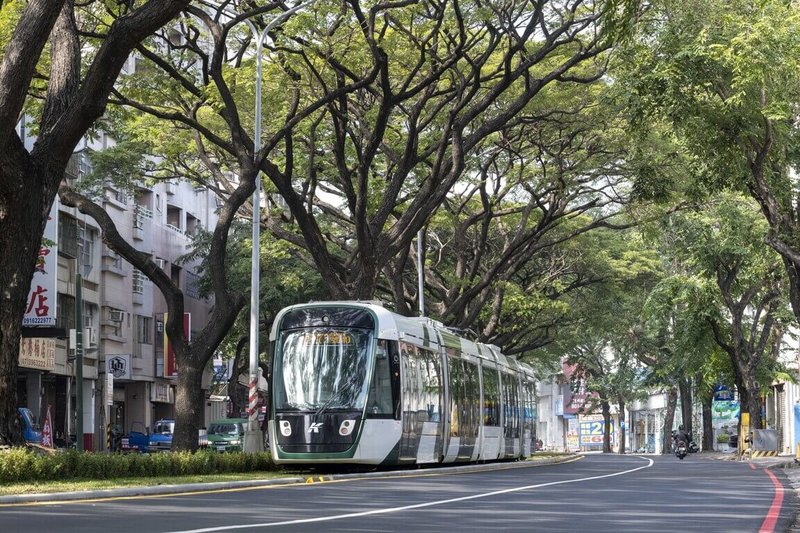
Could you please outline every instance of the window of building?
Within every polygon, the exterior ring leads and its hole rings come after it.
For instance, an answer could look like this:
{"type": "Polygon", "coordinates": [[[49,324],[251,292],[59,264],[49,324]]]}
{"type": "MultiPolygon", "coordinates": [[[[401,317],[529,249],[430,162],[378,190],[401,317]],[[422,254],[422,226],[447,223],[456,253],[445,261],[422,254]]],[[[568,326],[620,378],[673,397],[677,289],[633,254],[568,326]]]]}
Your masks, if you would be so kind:
{"type": "Polygon", "coordinates": [[[178,233],[183,233],[183,211],[179,207],[167,204],[167,215],[166,226],[174,231],[178,233]]]}
{"type": "Polygon", "coordinates": [[[153,334],[152,329],[152,318],[150,317],[140,315],[136,315],[136,342],[140,344],[152,344],[152,338],[153,334]]]}
{"type": "Polygon", "coordinates": [[[112,199],[122,205],[127,205],[127,195],[125,191],[111,187],[110,186],[109,191],[111,199],[112,199]]]}
{"type": "Polygon", "coordinates": [[[56,327],[63,328],[67,330],[75,328],[75,297],[60,293],[58,296],[56,305],[57,309],[56,314],[57,318],[56,323],[56,327]]]}
{"type": "Polygon", "coordinates": [[[134,268],[132,279],[133,284],[132,288],[132,292],[136,294],[144,294],[144,285],[146,277],[140,270],[134,268]]]}
{"type": "Polygon", "coordinates": [[[58,233],[59,253],[68,257],[73,258],[77,258],[79,253],[78,246],[78,227],[76,219],[60,214],[59,216],[58,233]]]}
{"type": "Polygon", "coordinates": [[[78,231],[80,243],[81,245],[79,251],[80,256],[79,261],[83,268],[83,275],[87,276],[90,274],[93,267],[93,263],[95,244],[97,240],[97,231],[92,228],[80,228],[79,226],[78,231]]]}
{"type": "Polygon", "coordinates": [[[97,306],[88,302],[84,301],[83,310],[83,328],[95,327],[95,317],[97,306]]]}
{"type": "Polygon", "coordinates": [[[187,270],[185,276],[185,292],[186,296],[196,299],[201,299],[200,288],[200,277],[196,274],[192,272],[187,270]]]}
{"type": "Polygon", "coordinates": [[[79,157],[77,158],[78,168],[78,177],[83,178],[87,176],[92,173],[93,169],[93,165],[91,159],[87,153],[75,154],[79,157]]]}

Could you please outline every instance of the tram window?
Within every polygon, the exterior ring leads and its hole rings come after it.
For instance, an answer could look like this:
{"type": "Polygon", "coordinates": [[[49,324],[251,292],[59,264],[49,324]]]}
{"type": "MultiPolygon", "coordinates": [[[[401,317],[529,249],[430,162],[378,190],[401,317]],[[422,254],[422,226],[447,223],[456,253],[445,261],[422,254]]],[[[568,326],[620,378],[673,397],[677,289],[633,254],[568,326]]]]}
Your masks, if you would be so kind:
{"type": "Polygon", "coordinates": [[[367,414],[368,416],[381,418],[393,416],[393,412],[391,372],[390,360],[388,356],[388,350],[387,341],[380,340],[377,347],[374,371],[367,404],[368,409],[367,414]]]}
{"type": "Polygon", "coordinates": [[[489,426],[498,426],[500,422],[499,417],[499,409],[500,403],[498,381],[498,372],[494,369],[483,367],[483,383],[484,403],[483,407],[484,425],[489,426]]]}
{"type": "Polygon", "coordinates": [[[466,402],[464,374],[461,361],[451,357],[449,361],[450,387],[450,435],[454,437],[458,437],[461,424],[461,415],[466,402]]]}
{"type": "Polygon", "coordinates": [[[465,409],[462,419],[462,427],[464,435],[477,436],[480,419],[480,403],[479,370],[478,366],[468,362],[464,362],[464,380],[465,401],[464,405],[465,409]]]}
{"type": "Polygon", "coordinates": [[[423,369],[422,376],[422,390],[424,398],[424,405],[427,412],[427,420],[437,422],[441,420],[441,405],[443,393],[442,375],[441,368],[441,359],[437,353],[420,348],[419,352],[421,365],[423,369]]]}
{"type": "Polygon", "coordinates": [[[517,382],[514,377],[508,374],[500,373],[504,405],[503,405],[505,436],[509,438],[514,438],[519,436],[519,392],[517,382]]]}

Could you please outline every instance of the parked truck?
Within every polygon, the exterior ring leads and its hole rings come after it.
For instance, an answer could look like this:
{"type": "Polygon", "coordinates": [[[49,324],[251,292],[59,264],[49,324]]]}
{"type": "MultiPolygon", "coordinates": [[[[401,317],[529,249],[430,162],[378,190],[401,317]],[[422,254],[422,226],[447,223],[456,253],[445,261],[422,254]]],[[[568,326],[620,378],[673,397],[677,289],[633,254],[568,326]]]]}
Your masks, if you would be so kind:
{"type": "Polygon", "coordinates": [[[124,453],[137,452],[141,453],[167,451],[171,450],[175,421],[171,419],[162,419],[155,422],[152,429],[146,428],[142,422],[133,422],[131,429],[121,440],[121,451],[124,453]]]}
{"type": "Polygon", "coordinates": [[[23,407],[18,407],[18,413],[22,424],[25,443],[36,444],[42,444],[42,434],[39,425],[34,422],[33,414],[29,408],[23,407]]]}

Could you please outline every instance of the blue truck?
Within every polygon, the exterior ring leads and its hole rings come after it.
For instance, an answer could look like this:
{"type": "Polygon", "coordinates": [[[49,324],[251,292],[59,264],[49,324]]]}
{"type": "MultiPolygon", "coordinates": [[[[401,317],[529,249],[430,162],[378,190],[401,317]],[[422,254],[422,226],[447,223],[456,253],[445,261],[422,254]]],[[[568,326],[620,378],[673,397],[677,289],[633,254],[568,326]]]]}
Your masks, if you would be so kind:
{"type": "Polygon", "coordinates": [[[26,443],[38,444],[42,444],[42,434],[38,424],[35,423],[33,415],[30,409],[25,407],[19,407],[18,412],[23,428],[24,439],[26,443]]]}
{"type": "Polygon", "coordinates": [[[121,451],[126,452],[136,452],[145,453],[150,452],[169,451],[171,448],[175,422],[173,419],[162,419],[155,422],[151,431],[140,422],[134,422],[130,432],[121,439],[121,451]]]}

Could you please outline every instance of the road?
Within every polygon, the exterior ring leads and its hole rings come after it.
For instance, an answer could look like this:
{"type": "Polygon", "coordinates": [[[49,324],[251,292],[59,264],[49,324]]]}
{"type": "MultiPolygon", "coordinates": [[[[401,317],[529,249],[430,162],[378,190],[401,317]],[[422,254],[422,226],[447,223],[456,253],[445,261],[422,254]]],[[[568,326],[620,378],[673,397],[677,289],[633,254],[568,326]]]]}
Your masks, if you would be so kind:
{"type": "Polygon", "coordinates": [[[0,506],[0,521],[7,532],[47,531],[181,532],[271,531],[314,532],[322,531],[393,532],[443,531],[470,532],[502,531],[591,532],[625,532],[681,531],[724,532],[788,531],[796,505],[794,491],[782,489],[786,481],[780,469],[767,470],[739,462],[714,460],[692,455],[682,462],[670,456],[645,457],[637,456],[588,455],[571,463],[455,474],[445,469],[410,472],[408,476],[370,476],[365,478],[239,490],[96,501],[0,506]]]}

